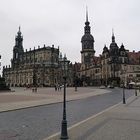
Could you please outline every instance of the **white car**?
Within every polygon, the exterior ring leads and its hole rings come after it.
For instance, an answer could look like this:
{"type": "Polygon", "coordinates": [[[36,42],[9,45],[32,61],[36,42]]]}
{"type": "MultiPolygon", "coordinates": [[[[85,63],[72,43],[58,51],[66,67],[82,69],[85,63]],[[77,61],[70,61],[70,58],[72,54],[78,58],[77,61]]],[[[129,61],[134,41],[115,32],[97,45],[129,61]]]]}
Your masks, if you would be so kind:
{"type": "Polygon", "coordinates": [[[102,86],[101,84],[100,89],[105,89],[106,88],[103,84],[102,86]]]}

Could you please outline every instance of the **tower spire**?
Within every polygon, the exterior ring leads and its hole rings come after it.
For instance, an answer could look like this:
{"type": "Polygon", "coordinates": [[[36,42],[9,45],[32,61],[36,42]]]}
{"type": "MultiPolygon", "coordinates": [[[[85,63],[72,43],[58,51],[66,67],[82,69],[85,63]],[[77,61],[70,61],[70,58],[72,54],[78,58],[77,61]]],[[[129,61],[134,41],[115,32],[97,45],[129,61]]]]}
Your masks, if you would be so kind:
{"type": "Polygon", "coordinates": [[[19,25],[19,33],[21,28],[19,25]]]}
{"type": "Polygon", "coordinates": [[[114,29],[112,27],[112,36],[114,36],[114,29]]]}
{"type": "Polygon", "coordinates": [[[86,22],[88,22],[88,7],[86,5],[86,22]]]}
{"type": "Polygon", "coordinates": [[[86,5],[86,20],[85,25],[88,26],[89,26],[90,22],[88,20],[88,9],[86,5]]]}
{"type": "Polygon", "coordinates": [[[92,58],[93,58],[95,53],[94,46],[94,38],[90,32],[90,25],[89,25],[90,23],[88,17],[88,10],[86,5],[85,16],[86,18],[84,30],[84,34],[81,39],[82,46],[81,57],[82,64],[88,64],[88,65],[92,63],[92,58]]]}
{"type": "Polygon", "coordinates": [[[86,16],[85,29],[85,34],[88,34],[86,33],[90,34],[90,25],[89,27],[90,22],[88,20],[88,9],[86,5],[86,16]]]}
{"type": "Polygon", "coordinates": [[[21,36],[21,27],[19,25],[19,29],[17,34],[19,35],[17,36],[21,36]]]}
{"type": "Polygon", "coordinates": [[[114,30],[112,27],[112,42],[115,42],[114,30]]]}
{"type": "Polygon", "coordinates": [[[16,46],[21,46],[22,48],[23,35],[22,37],[21,33],[22,35],[21,30],[20,26],[19,26],[17,34],[15,38],[16,46]]]}

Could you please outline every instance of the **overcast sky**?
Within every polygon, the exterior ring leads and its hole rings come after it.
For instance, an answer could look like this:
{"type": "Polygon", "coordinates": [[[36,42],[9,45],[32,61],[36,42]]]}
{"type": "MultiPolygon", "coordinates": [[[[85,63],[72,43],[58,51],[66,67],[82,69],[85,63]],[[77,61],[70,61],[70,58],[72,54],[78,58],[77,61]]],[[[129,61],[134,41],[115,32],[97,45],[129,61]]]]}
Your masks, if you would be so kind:
{"type": "Polygon", "coordinates": [[[0,53],[2,56],[2,65],[9,65],[12,57],[12,51],[15,44],[15,36],[17,33],[19,25],[21,26],[21,31],[23,35],[24,40],[23,44],[25,49],[23,50],[36,47],[36,49],[39,44],[42,48],[43,44],[50,47],[53,43],[56,47],[60,45],[60,50],[63,54],[66,53],[67,57],[73,62],[81,62],[81,53],[80,55],[81,47],[81,38],[84,33],[84,26],[86,13],[86,4],[88,7],[89,19],[91,28],[91,32],[94,37],[95,41],[95,47],[96,55],[102,54],[102,50],[105,43],[108,47],[111,42],[112,29],[113,27],[117,43],[119,47],[123,43],[125,47],[131,51],[135,50],[139,52],[140,42],[140,0],[0,0],[0,53]]]}

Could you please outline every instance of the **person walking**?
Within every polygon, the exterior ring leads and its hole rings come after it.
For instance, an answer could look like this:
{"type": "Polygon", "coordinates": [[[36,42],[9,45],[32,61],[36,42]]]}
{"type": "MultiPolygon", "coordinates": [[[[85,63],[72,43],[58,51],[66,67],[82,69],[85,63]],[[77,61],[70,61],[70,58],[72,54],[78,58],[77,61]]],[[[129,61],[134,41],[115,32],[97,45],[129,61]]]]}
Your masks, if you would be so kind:
{"type": "Polygon", "coordinates": [[[57,91],[57,85],[55,85],[55,91],[57,91]]]}

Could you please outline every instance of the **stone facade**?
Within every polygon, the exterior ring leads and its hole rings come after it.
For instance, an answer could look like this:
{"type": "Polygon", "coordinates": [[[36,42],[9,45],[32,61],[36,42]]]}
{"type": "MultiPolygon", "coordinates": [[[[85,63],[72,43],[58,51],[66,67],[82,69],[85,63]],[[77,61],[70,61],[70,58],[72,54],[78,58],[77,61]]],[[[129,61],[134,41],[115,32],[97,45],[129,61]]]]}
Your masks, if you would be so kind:
{"type": "MultiPolygon", "coordinates": [[[[23,47],[22,43],[23,41],[23,37],[21,34],[20,27],[19,30],[15,39],[15,45],[13,49],[13,57],[11,60],[11,68],[9,65],[7,68],[7,66],[3,68],[3,77],[5,78],[7,85],[12,86],[53,86],[57,84],[63,84],[63,77],[64,73],[62,70],[63,64],[64,66],[62,55],[60,55],[59,48],[55,48],[53,44],[50,48],[50,46],[46,46],[44,45],[41,49],[39,45],[37,49],[35,49],[35,46],[33,50],[30,49],[28,52],[26,49],[25,53],[23,47]]],[[[70,82],[74,80],[68,79],[69,84],[71,84],[70,82]]],[[[65,62],[66,61],[70,62],[66,58],[65,62]]],[[[69,74],[71,71],[72,70],[69,70],[69,74]]]]}
{"type": "Polygon", "coordinates": [[[94,38],[91,33],[90,23],[88,19],[88,12],[86,12],[86,20],[84,30],[84,34],[81,39],[82,48],[81,51],[81,63],[76,63],[73,65],[69,60],[65,59],[62,56],[59,50],[59,47],[55,49],[54,45],[50,46],[45,46],[41,48],[39,47],[36,49],[25,51],[22,44],[23,40],[23,36],[21,34],[20,27],[15,40],[15,45],[13,49],[13,57],[11,61],[11,66],[7,67],[7,66],[3,68],[3,75],[6,81],[7,85],[12,86],[54,86],[57,84],[63,84],[63,77],[65,76],[64,63],[70,63],[67,72],[67,84],[71,86],[95,86],[106,85],[104,86],[110,85],[119,86],[124,83],[127,87],[130,82],[140,82],[140,52],[129,52],[123,44],[119,47],[115,40],[114,32],[112,32],[111,44],[107,48],[106,44],[103,48],[102,54],[99,56],[95,56],[94,42],[94,38]]]}
{"type": "Polygon", "coordinates": [[[118,46],[116,42],[115,41],[115,37],[113,32],[112,39],[112,43],[111,43],[109,48],[106,47],[106,45],[103,49],[102,56],[101,56],[102,74],[102,84],[106,85],[111,84],[118,86],[120,86],[124,82],[127,87],[131,81],[135,82],[135,78],[138,83],[140,80],[140,53],[138,52],[133,52],[133,53],[126,50],[123,44],[119,47],[118,46]]]}
{"type": "Polygon", "coordinates": [[[79,69],[78,74],[77,74],[80,80],[79,80],[81,84],[81,85],[85,86],[89,85],[93,85],[95,86],[100,84],[101,82],[101,72],[100,57],[95,56],[94,43],[94,38],[91,33],[91,29],[90,25],[89,27],[90,23],[88,20],[88,12],[86,12],[86,20],[84,30],[84,34],[81,39],[82,46],[81,55],[81,65],[79,69]]]}
{"type": "Polygon", "coordinates": [[[102,53],[100,56],[95,56],[94,43],[94,38],[91,34],[90,32],[90,28],[88,19],[88,15],[86,12],[86,19],[84,31],[84,35],[82,37],[81,41],[82,45],[81,58],[81,64],[77,72],[78,77],[79,79],[79,83],[83,83],[81,85],[85,86],[88,85],[92,86],[103,85],[107,86],[108,85],[120,86],[121,84],[125,82],[126,86],[129,85],[130,82],[134,81],[140,82],[140,52],[130,52],[126,49],[125,48],[123,44],[119,47],[115,41],[115,36],[113,31],[112,34],[112,39],[110,44],[108,48],[105,44],[102,53]]]}

